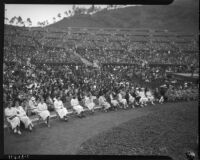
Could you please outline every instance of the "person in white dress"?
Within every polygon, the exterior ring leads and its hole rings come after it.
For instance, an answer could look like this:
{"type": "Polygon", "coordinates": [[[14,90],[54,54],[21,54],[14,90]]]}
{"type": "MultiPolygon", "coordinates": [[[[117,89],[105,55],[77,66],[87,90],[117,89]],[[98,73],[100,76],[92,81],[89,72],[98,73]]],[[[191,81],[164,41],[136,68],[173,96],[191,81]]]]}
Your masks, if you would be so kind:
{"type": "Polygon", "coordinates": [[[7,107],[5,108],[4,113],[5,111],[5,116],[7,121],[11,126],[11,127],[14,132],[15,133],[19,133],[17,134],[21,135],[20,126],[20,120],[18,116],[17,117],[17,112],[15,107],[12,107],[13,102],[11,101],[9,101],[9,103],[7,107]]]}
{"type": "Polygon", "coordinates": [[[145,93],[144,88],[141,88],[139,92],[139,96],[142,97],[140,99],[140,103],[142,107],[147,105],[148,99],[145,95],[145,93]]]}
{"type": "Polygon", "coordinates": [[[103,107],[105,112],[109,111],[107,110],[111,108],[111,105],[107,102],[105,97],[103,96],[105,95],[101,95],[98,100],[99,101],[99,105],[103,107]]]}
{"type": "Polygon", "coordinates": [[[118,100],[120,103],[121,104],[122,104],[124,109],[126,109],[128,107],[127,102],[127,101],[124,97],[123,99],[122,92],[121,90],[119,94],[118,92],[118,100]]]}
{"type": "Polygon", "coordinates": [[[18,100],[15,102],[15,106],[17,113],[17,115],[22,123],[24,124],[25,128],[28,128],[31,132],[32,130],[33,125],[30,119],[26,114],[26,113],[22,107],[22,106],[19,105],[19,101],[18,100]]]}
{"type": "Polygon", "coordinates": [[[58,115],[60,118],[61,119],[62,119],[66,121],[68,120],[67,113],[68,115],[68,112],[66,108],[65,108],[61,99],[60,100],[60,96],[58,96],[56,100],[56,97],[54,103],[55,110],[58,115]]]}
{"type": "Polygon", "coordinates": [[[40,97],[40,102],[39,102],[37,107],[38,111],[38,115],[42,118],[43,122],[44,120],[45,122],[49,128],[50,126],[50,112],[48,110],[46,103],[44,103],[44,101],[43,97],[40,97]]]}
{"type": "Polygon", "coordinates": [[[76,95],[73,95],[71,100],[70,103],[74,110],[75,110],[79,117],[83,117],[84,115],[83,114],[83,110],[84,112],[83,108],[79,103],[78,99],[76,95]]]}
{"type": "Polygon", "coordinates": [[[151,91],[149,90],[147,90],[146,95],[148,99],[149,103],[150,101],[152,105],[155,105],[154,102],[155,99],[151,91]]]}
{"type": "Polygon", "coordinates": [[[88,95],[86,94],[84,98],[85,105],[93,114],[94,112],[94,108],[95,104],[94,101],[95,97],[90,93],[88,95]]]}

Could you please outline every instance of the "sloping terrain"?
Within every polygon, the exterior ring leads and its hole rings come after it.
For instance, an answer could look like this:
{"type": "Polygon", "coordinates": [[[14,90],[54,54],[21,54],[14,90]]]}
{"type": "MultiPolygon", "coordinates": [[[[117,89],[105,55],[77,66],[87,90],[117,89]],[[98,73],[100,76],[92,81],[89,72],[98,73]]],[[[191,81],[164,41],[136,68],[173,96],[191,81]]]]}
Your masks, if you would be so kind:
{"type": "Polygon", "coordinates": [[[92,15],[83,15],[66,18],[53,24],[47,27],[59,28],[74,27],[103,27],[108,28],[112,27],[119,28],[138,28],[161,29],[166,29],[175,31],[179,30],[184,31],[198,31],[198,27],[199,23],[198,20],[199,0],[175,0],[172,4],[168,5],[152,5],[138,6],[122,8],[117,9],[113,10],[107,10],[105,9],[92,15]]]}

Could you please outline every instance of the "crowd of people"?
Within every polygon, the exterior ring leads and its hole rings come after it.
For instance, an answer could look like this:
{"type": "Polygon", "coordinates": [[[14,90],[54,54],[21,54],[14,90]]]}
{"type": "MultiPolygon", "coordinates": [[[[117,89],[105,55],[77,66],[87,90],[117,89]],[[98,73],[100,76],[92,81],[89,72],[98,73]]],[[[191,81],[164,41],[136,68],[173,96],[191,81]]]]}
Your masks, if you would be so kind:
{"type": "MultiPolygon", "coordinates": [[[[67,33],[61,37],[66,46],[60,43],[58,47],[52,41],[59,39],[51,37],[57,33],[52,34],[48,43],[42,35],[48,35],[48,32],[40,33],[28,31],[21,37],[32,36],[32,42],[19,41],[18,44],[13,43],[16,38],[8,39],[17,32],[11,31],[12,35],[5,35],[3,73],[3,101],[6,119],[15,133],[21,134],[20,127],[20,122],[24,123],[25,128],[32,130],[33,126],[29,117],[33,114],[38,115],[50,128],[50,112],[55,111],[60,119],[68,120],[68,113],[70,109],[74,110],[79,117],[84,117],[84,108],[88,108],[93,114],[95,105],[100,105],[105,112],[113,109],[143,107],[150,103],[153,105],[157,102],[162,103],[166,101],[189,100],[197,100],[198,96],[197,88],[198,84],[187,82],[187,85],[179,83],[178,87],[171,83],[166,83],[167,78],[166,71],[185,72],[192,70],[186,66],[190,63],[194,63],[194,67],[198,66],[195,60],[196,52],[190,48],[193,52],[188,55],[189,59],[185,59],[186,56],[181,50],[175,51],[172,46],[158,45],[152,45],[153,42],[145,43],[147,42],[138,43],[132,42],[128,35],[124,34],[106,33],[102,34],[98,33],[92,34],[84,32],[77,34],[67,33]],[[74,52],[91,62],[97,59],[97,67],[86,66],[80,59],[74,56],[74,52]],[[176,65],[169,65],[163,68],[161,65],[151,66],[152,61],[163,64],[170,63],[176,65]],[[169,51],[165,52],[156,52],[162,49],[169,51]],[[177,56],[184,59],[176,61],[177,56]],[[156,87],[152,85],[153,82],[157,84],[156,87]],[[68,43],[71,38],[73,43],[68,43]]],[[[23,30],[16,33],[19,36],[23,30]]]]}
{"type": "Polygon", "coordinates": [[[56,31],[40,30],[42,29],[30,31],[24,30],[15,31],[11,28],[6,28],[5,39],[6,49],[8,52],[7,59],[11,58],[11,60],[14,56],[22,55],[23,58],[23,50],[19,49],[13,49],[9,46],[13,45],[17,46],[18,45],[23,47],[26,46],[32,47],[33,52],[32,57],[38,57],[37,60],[40,59],[52,62],[52,61],[60,63],[61,62],[70,62],[73,58],[69,56],[72,52],[72,55],[75,51],[88,60],[92,62],[97,59],[102,63],[140,63],[143,61],[147,61],[149,63],[176,64],[183,65],[188,65],[192,64],[198,68],[198,41],[195,35],[188,36],[183,34],[182,36],[177,35],[174,33],[160,33],[160,35],[156,35],[159,34],[155,32],[149,33],[144,32],[142,33],[137,33],[136,31],[122,32],[114,30],[112,31],[101,30],[91,31],[81,30],[79,31],[67,30],[60,32],[56,31]]]}

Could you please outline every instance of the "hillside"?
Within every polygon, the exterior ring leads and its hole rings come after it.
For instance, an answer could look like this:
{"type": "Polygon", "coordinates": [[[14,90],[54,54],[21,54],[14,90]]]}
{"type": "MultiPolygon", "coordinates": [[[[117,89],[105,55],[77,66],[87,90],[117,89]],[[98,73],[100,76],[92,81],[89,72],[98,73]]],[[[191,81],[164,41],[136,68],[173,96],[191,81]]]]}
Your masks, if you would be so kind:
{"type": "Polygon", "coordinates": [[[112,27],[119,28],[143,28],[158,29],[162,29],[188,31],[198,31],[199,20],[198,15],[199,7],[198,9],[199,4],[199,0],[175,0],[172,4],[168,5],[155,5],[137,6],[117,9],[115,10],[109,10],[109,11],[105,9],[95,14],[91,15],[86,15],[74,16],[69,18],[65,18],[60,21],[47,27],[59,28],[74,27],[103,27],[108,28],[112,27]]]}

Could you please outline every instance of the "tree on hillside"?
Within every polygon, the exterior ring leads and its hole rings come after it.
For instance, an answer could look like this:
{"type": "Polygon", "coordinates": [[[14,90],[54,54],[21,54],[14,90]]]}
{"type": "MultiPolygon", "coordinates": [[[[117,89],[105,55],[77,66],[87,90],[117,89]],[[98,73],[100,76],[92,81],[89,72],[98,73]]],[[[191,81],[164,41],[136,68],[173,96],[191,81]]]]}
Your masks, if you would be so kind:
{"type": "Polygon", "coordinates": [[[72,8],[72,12],[75,13],[76,5],[73,5],[72,8]]]}
{"type": "Polygon", "coordinates": [[[64,12],[67,17],[68,15],[68,11],[66,11],[64,12]]]}
{"type": "Polygon", "coordinates": [[[17,19],[17,24],[22,24],[23,26],[24,23],[20,15],[17,19]]]}
{"type": "Polygon", "coordinates": [[[58,19],[61,19],[61,14],[60,13],[57,15],[58,19]]]}
{"type": "Polygon", "coordinates": [[[14,24],[15,21],[17,17],[15,16],[11,18],[9,22],[11,25],[14,24]]]}
{"type": "Polygon", "coordinates": [[[77,7],[76,6],[74,15],[79,15],[87,13],[87,9],[83,7],[77,7]]]}
{"type": "Polygon", "coordinates": [[[71,17],[72,15],[72,13],[70,9],[68,12],[71,17]]]}
{"type": "Polygon", "coordinates": [[[47,19],[46,21],[46,25],[50,24],[49,23],[47,19]]]}
{"type": "Polygon", "coordinates": [[[88,7],[87,14],[93,13],[95,10],[95,6],[93,4],[89,9],[88,7]]]}
{"type": "Polygon", "coordinates": [[[27,18],[26,22],[29,24],[29,28],[32,24],[32,22],[30,18],[27,18]]]}
{"type": "Polygon", "coordinates": [[[55,23],[56,22],[56,18],[54,16],[53,18],[53,22],[55,23]]]}

